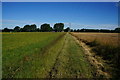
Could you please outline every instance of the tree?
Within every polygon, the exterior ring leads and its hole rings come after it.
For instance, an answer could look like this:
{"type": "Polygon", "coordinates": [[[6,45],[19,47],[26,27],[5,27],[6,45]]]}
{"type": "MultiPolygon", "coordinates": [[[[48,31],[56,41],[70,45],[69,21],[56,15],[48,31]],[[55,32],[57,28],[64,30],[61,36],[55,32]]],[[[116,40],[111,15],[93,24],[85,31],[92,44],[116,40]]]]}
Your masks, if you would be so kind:
{"type": "Polygon", "coordinates": [[[110,30],[106,29],[100,29],[100,32],[110,32],[110,30]]]}
{"type": "Polygon", "coordinates": [[[80,32],[80,30],[78,28],[76,32],[80,32]]]}
{"type": "Polygon", "coordinates": [[[19,30],[22,32],[33,32],[37,31],[37,26],[34,24],[30,25],[26,25],[22,28],[19,30]]]}
{"type": "Polygon", "coordinates": [[[14,29],[15,32],[20,32],[20,27],[18,26],[17,25],[14,29]]]}
{"type": "Polygon", "coordinates": [[[64,28],[64,32],[69,32],[70,30],[70,28],[68,26],[65,30],[64,28]]]}
{"type": "Polygon", "coordinates": [[[115,32],[120,33],[120,28],[115,28],[115,32]]]}
{"type": "Polygon", "coordinates": [[[13,29],[4,28],[2,31],[3,32],[13,32],[13,29]]]}
{"type": "Polygon", "coordinates": [[[54,28],[55,32],[59,32],[63,31],[64,25],[63,23],[56,23],[54,26],[54,28]]]}
{"type": "Polygon", "coordinates": [[[75,30],[74,28],[74,32],[77,32],[76,28],[75,30]]]}
{"type": "Polygon", "coordinates": [[[40,29],[38,28],[35,30],[38,32],[40,32],[40,29]]]}
{"type": "Polygon", "coordinates": [[[24,31],[22,32],[30,32],[30,25],[25,25],[22,30],[24,31]]]}
{"type": "Polygon", "coordinates": [[[79,31],[84,32],[86,31],[86,30],[84,28],[79,31]]]}
{"type": "Polygon", "coordinates": [[[45,24],[47,23],[43,24],[42,23],[41,27],[40,27],[42,32],[48,32],[52,31],[52,27],[50,27],[50,24],[45,24]]]}
{"type": "Polygon", "coordinates": [[[53,29],[54,28],[50,27],[50,31],[53,31],[53,29]]]}
{"type": "Polygon", "coordinates": [[[7,28],[5,28],[1,31],[4,32],[9,32],[9,29],[7,28]]]}
{"type": "Polygon", "coordinates": [[[72,29],[69,31],[74,32],[74,30],[72,29]]]}
{"type": "Polygon", "coordinates": [[[30,31],[33,32],[35,32],[37,30],[37,26],[34,24],[33,23],[30,27],[30,31]]]}

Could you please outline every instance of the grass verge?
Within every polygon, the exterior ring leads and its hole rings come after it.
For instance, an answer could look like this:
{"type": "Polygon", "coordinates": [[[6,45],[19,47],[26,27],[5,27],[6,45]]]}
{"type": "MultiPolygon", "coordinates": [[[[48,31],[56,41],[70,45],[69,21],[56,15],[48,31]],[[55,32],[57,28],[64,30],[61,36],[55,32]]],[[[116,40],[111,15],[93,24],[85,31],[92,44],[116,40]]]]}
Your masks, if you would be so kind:
{"type": "Polygon", "coordinates": [[[88,41],[84,39],[81,39],[79,36],[72,33],[71,34],[77,38],[79,40],[83,42],[87,45],[91,47],[92,48],[92,52],[93,51],[97,54],[95,55],[101,56],[105,61],[106,59],[106,65],[105,63],[106,69],[105,67],[104,71],[109,72],[112,76],[112,78],[119,78],[120,74],[119,75],[120,71],[120,67],[119,69],[120,63],[120,59],[119,61],[120,53],[119,55],[120,51],[120,47],[119,42],[117,46],[115,44],[115,46],[112,44],[103,44],[99,42],[99,41],[95,39],[92,41],[88,41]]]}

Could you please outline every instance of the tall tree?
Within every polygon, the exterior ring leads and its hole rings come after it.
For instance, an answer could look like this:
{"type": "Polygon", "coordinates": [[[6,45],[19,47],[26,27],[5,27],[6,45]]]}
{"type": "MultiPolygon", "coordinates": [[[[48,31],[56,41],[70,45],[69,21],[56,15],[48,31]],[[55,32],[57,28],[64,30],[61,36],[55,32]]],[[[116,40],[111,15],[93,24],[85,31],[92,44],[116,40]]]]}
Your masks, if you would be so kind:
{"type": "Polygon", "coordinates": [[[54,28],[55,32],[59,32],[63,31],[64,25],[63,23],[56,23],[54,26],[54,28]]]}
{"type": "Polygon", "coordinates": [[[37,30],[37,26],[35,24],[31,24],[33,25],[30,25],[30,30],[31,32],[35,32],[37,30]]]}
{"type": "Polygon", "coordinates": [[[20,28],[21,27],[17,26],[14,28],[14,32],[20,32],[20,28]]]}
{"type": "Polygon", "coordinates": [[[40,27],[42,32],[48,32],[52,31],[52,27],[50,27],[50,24],[45,24],[47,23],[43,24],[42,23],[41,27],[40,27]]]}
{"type": "Polygon", "coordinates": [[[22,30],[21,28],[22,32],[33,32],[37,31],[37,26],[34,24],[30,25],[25,25],[23,28],[22,30]]]}
{"type": "Polygon", "coordinates": [[[25,32],[30,32],[30,25],[25,25],[22,30],[25,32]]]}

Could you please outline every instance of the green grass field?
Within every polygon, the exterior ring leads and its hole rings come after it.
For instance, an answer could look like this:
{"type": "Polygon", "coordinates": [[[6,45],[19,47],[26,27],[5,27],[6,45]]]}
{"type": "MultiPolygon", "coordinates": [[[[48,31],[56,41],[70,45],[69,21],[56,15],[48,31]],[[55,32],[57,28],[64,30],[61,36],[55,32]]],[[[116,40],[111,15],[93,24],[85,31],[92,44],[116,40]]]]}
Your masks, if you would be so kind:
{"type": "Polygon", "coordinates": [[[3,38],[2,47],[2,67],[3,72],[2,74],[3,78],[77,78],[91,78],[93,77],[92,72],[93,71],[90,65],[90,64],[85,57],[83,53],[84,53],[82,47],[79,46],[75,41],[71,35],[67,33],[57,32],[58,33],[52,32],[30,32],[32,33],[26,32],[22,32],[20,33],[2,33],[3,38]]]}
{"type": "Polygon", "coordinates": [[[56,34],[52,33],[14,33],[6,34],[8,33],[3,33],[3,58],[2,56],[3,64],[3,77],[30,77],[35,76],[33,75],[37,72],[33,70],[39,67],[41,62],[40,58],[41,56],[39,55],[42,55],[45,50],[49,45],[53,45],[54,44],[49,44],[52,42],[56,40],[59,36],[65,34],[63,33],[54,33],[56,34]],[[35,61],[38,59],[39,59],[39,62],[35,61]],[[21,75],[18,75],[20,74],[21,72],[21,75]],[[18,72],[19,74],[17,74],[18,72]],[[31,74],[32,73],[34,74],[31,74]]]}

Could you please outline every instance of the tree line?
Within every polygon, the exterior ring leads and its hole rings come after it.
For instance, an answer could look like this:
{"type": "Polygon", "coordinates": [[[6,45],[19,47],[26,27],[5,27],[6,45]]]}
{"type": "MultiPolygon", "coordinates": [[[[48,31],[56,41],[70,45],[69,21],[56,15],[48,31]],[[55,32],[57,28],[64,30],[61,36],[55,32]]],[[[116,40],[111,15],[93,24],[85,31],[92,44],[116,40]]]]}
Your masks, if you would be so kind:
{"type": "Polygon", "coordinates": [[[64,23],[58,23],[54,24],[53,28],[49,25],[51,24],[44,23],[46,24],[43,24],[39,27],[41,28],[36,28],[38,27],[34,24],[30,25],[26,25],[22,28],[21,28],[18,26],[14,27],[14,29],[11,29],[5,28],[1,31],[4,32],[64,32],[62,31],[67,32],[101,32],[114,33],[120,33],[120,28],[115,28],[114,30],[102,29],[70,29],[70,27],[68,27],[64,29],[64,23]]]}
{"type": "Polygon", "coordinates": [[[120,28],[115,28],[114,30],[104,29],[71,29],[71,32],[99,32],[112,33],[120,33],[120,28]]]}
{"type": "Polygon", "coordinates": [[[51,24],[44,23],[46,24],[43,24],[39,27],[41,28],[36,28],[38,27],[34,24],[30,25],[26,25],[22,28],[21,28],[18,26],[14,27],[14,29],[11,29],[5,28],[1,31],[3,32],[52,32],[52,31],[56,32],[60,32],[64,31],[64,23],[58,23],[54,24],[53,28],[49,25],[51,24]]]}

